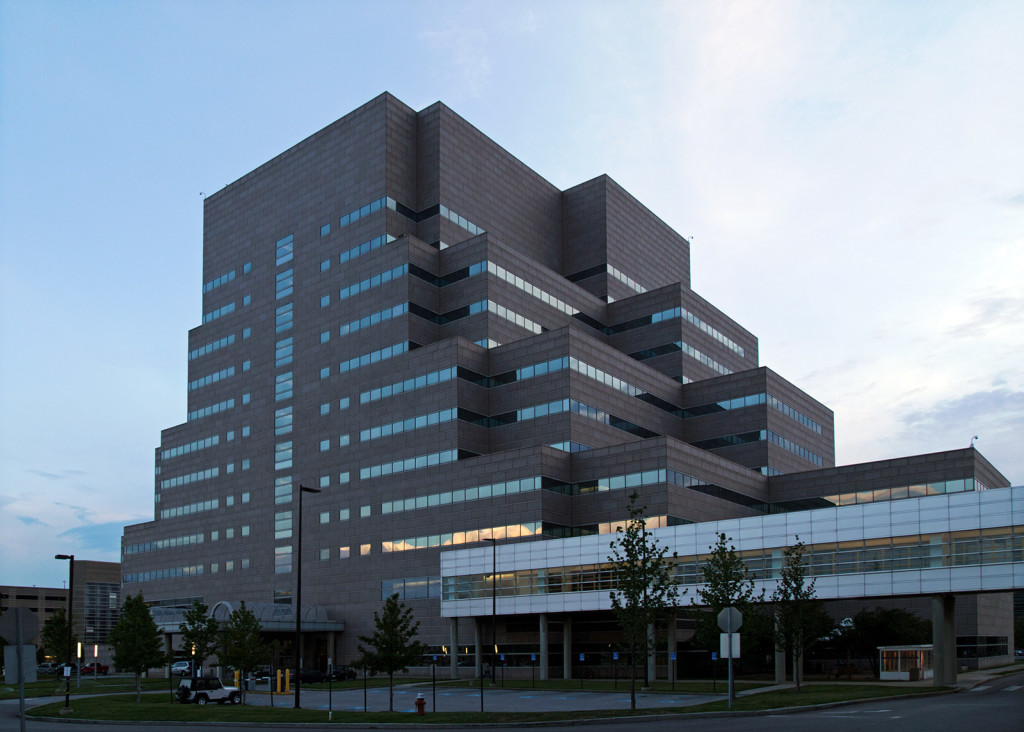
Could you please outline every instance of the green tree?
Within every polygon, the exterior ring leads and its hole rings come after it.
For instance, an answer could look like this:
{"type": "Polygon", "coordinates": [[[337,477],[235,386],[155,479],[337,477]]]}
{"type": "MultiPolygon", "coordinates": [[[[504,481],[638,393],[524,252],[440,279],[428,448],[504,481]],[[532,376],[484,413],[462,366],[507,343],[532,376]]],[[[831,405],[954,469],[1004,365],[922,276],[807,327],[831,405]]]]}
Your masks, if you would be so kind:
{"type": "Polygon", "coordinates": [[[108,641],[113,650],[113,659],[118,669],[134,672],[135,677],[136,691],[136,701],[141,703],[141,675],[149,669],[166,663],[167,657],[163,650],[163,639],[140,592],[137,596],[126,598],[120,618],[109,634],[108,641]]]}
{"type": "Polygon", "coordinates": [[[841,639],[854,657],[867,659],[875,677],[879,676],[878,646],[927,644],[932,641],[931,623],[902,608],[888,608],[877,607],[873,610],[863,610],[854,615],[852,627],[844,630],[841,639]]]}
{"type": "MultiPolygon", "coordinates": [[[[46,655],[63,661],[70,660],[73,656],[74,650],[68,650],[68,629],[66,612],[64,607],[56,610],[44,623],[39,634],[42,647],[46,655]]],[[[75,649],[78,641],[77,633],[71,635],[71,649],[75,649]]]]}
{"type": "Polygon", "coordinates": [[[214,655],[218,649],[219,643],[219,625],[216,619],[209,615],[207,606],[199,600],[195,600],[191,608],[184,613],[184,621],[178,626],[182,636],[182,644],[187,653],[191,654],[192,662],[192,676],[195,678],[206,659],[214,655]]]}
{"type": "MultiPolygon", "coordinates": [[[[625,525],[618,527],[615,540],[610,543],[612,553],[608,560],[614,564],[614,589],[610,593],[612,608],[622,629],[625,644],[632,668],[631,679],[631,709],[636,709],[636,673],[638,662],[646,660],[653,651],[654,639],[650,630],[679,603],[679,592],[673,572],[674,562],[668,559],[668,548],[662,546],[646,531],[645,508],[637,505],[638,495],[635,491],[630,497],[628,510],[629,518],[625,525]]],[[[671,554],[673,561],[677,556],[676,552],[671,554]]]]}
{"type": "Polygon", "coordinates": [[[244,679],[261,665],[267,662],[270,655],[270,648],[261,635],[262,627],[254,613],[247,609],[243,600],[238,608],[232,612],[223,632],[222,645],[218,655],[221,665],[234,667],[238,669],[243,680],[242,687],[242,699],[244,704],[245,696],[245,686],[244,679]]]}
{"type": "Polygon", "coordinates": [[[807,568],[804,562],[805,546],[797,536],[797,543],[784,551],[785,561],[781,571],[778,584],[772,595],[772,600],[775,604],[776,623],[774,637],[776,650],[787,651],[792,655],[793,675],[796,691],[800,692],[802,656],[820,638],[833,630],[834,625],[821,600],[816,599],[814,578],[808,581],[807,568]]]}
{"type": "Polygon", "coordinates": [[[399,595],[396,593],[387,598],[380,614],[374,613],[375,630],[371,636],[359,636],[358,650],[362,654],[356,665],[373,673],[387,673],[389,680],[389,711],[393,711],[393,676],[396,671],[408,671],[408,666],[418,659],[426,650],[426,646],[415,639],[420,623],[414,620],[412,610],[399,601],[399,595]],[[363,647],[363,643],[371,646],[373,650],[363,647]]]}
{"type": "Polygon", "coordinates": [[[715,546],[709,546],[710,554],[703,563],[702,570],[704,585],[697,591],[697,595],[692,604],[695,609],[702,607],[707,609],[695,613],[697,644],[711,650],[719,649],[720,630],[717,624],[717,615],[726,607],[735,607],[743,614],[743,630],[745,651],[753,651],[752,644],[747,642],[746,637],[756,638],[765,636],[764,613],[760,611],[764,595],[756,593],[753,579],[748,575],[747,566],[723,532],[718,537],[715,546]]]}

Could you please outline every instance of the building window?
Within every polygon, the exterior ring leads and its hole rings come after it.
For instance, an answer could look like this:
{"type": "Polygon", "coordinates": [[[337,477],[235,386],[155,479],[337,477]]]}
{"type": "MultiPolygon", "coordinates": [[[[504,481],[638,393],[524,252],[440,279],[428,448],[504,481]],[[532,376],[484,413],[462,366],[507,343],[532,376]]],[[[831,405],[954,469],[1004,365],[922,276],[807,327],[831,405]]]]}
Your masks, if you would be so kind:
{"type": "Polygon", "coordinates": [[[320,523],[325,524],[329,523],[330,519],[330,512],[320,512],[320,523]]]}
{"type": "Polygon", "coordinates": [[[360,545],[360,556],[366,556],[371,554],[371,544],[368,543],[360,545]]]}
{"type": "Polygon", "coordinates": [[[350,556],[350,547],[346,546],[339,548],[339,559],[348,559],[350,556]]]}
{"type": "Polygon", "coordinates": [[[319,557],[321,561],[329,560],[330,554],[330,549],[320,549],[319,553],[319,557]]]}
{"type": "Polygon", "coordinates": [[[372,509],[370,505],[365,505],[360,507],[360,518],[364,518],[372,516],[372,509]]]}

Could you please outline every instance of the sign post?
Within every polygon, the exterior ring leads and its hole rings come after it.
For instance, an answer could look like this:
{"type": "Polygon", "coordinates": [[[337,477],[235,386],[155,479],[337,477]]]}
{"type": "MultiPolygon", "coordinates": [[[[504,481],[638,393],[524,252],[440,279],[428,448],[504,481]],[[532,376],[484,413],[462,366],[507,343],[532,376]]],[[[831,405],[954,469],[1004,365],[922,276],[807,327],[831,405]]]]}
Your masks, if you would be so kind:
{"type": "Polygon", "coordinates": [[[739,636],[737,632],[742,624],[742,613],[736,608],[731,606],[723,609],[717,616],[717,624],[723,632],[721,636],[721,654],[728,659],[728,708],[731,709],[735,698],[735,693],[733,671],[733,658],[739,658],[739,636]]]}
{"type": "MultiPolygon", "coordinates": [[[[5,614],[0,622],[0,635],[9,643],[15,646],[16,661],[19,695],[19,709],[20,731],[25,732],[25,701],[24,684],[26,671],[25,666],[25,647],[28,642],[35,638],[38,633],[39,626],[37,614],[25,608],[13,608],[5,614]]],[[[30,680],[35,681],[34,673],[30,680]]]]}

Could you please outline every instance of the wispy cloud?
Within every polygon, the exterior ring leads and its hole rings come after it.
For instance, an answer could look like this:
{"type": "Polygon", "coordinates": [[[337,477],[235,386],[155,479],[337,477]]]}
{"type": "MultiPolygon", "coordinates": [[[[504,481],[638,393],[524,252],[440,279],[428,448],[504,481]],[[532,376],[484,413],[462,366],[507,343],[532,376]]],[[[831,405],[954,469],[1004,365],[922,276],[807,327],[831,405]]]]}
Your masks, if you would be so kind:
{"type": "Polygon", "coordinates": [[[99,524],[93,524],[78,526],[64,531],[57,535],[58,538],[72,541],[85,550],[97,552],[120,552],[120,541],[125,523],[121,521],[116,521],[99,524]]]}
{"type": "Polygon", "coordinates": [[[952,425],[970,425],[985,422],[997,428],[1019,427],[1019,434],[1024,434],[1024,391],[1014,391],[1007,389],[996,389],[985,391],[978,391],[955,398],[939,402],[930,407],[913,409],[900,415],[900,419],[908,428],[919,429],[938,427],[947,428],[952,425]]]}
{"type": "Polygon", "coordinates": [[[45,527],[49,525],[34,517],[28,516],[17,516],[16,518],[26,526],[34,526],[45,527]]]}
{"type": "Polygon", "coordinates": [[[54,481],[61,481],[85,475],[85,471],[79,470],[66,470],[54,472],[37,469],[30,469],[25,472],[31,475],[54,481]]]}

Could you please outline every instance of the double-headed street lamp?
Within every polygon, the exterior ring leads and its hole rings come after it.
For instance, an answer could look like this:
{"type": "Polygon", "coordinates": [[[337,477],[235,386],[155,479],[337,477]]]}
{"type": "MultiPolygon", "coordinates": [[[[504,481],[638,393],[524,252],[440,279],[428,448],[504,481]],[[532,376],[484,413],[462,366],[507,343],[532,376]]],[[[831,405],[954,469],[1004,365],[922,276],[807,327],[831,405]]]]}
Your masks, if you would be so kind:
{"type": "Polygon", "coordinates": [[[70,674],[68,670],[70,667],[72,655],[72,604],[74,589],[74,555],[61,554],[57,554],[54,559],[63,560],[69,560],[69,579],[66,616],[67,627],[66,646],[66,663],[69,665],[65,667],[66,692],[64,709],[70,710],[70,674]]]}
{"type": "Polygon", "coordinates": [[[295,674],[294,709],[300,709],[301,663],[300,648],[301,644],[302,582],[302,499],[303,493],[321,493],[321,489],[306,487],[299,484],[297,527],[297,550],[296,554],[297,564],[295,617],[296,621],[294,645],[294,662],[295,674]]]}

